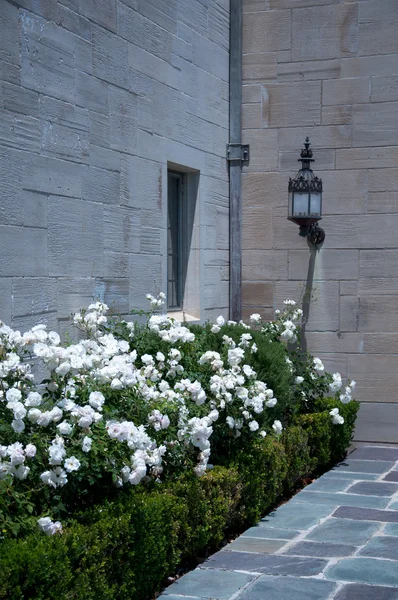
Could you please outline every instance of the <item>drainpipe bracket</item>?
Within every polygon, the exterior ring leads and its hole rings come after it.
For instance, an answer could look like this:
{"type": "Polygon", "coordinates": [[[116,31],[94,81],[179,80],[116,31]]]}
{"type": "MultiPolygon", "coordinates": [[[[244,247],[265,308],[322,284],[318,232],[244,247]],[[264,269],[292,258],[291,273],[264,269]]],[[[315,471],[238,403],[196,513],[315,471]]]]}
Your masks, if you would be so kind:
{"type": "Polygon", "coordinates": [[[250,158],[250,145],[243,145],[239,143],[228,143],[227,146],[227,159],[229,162],[233,162],[248,163],[250,158]]]}

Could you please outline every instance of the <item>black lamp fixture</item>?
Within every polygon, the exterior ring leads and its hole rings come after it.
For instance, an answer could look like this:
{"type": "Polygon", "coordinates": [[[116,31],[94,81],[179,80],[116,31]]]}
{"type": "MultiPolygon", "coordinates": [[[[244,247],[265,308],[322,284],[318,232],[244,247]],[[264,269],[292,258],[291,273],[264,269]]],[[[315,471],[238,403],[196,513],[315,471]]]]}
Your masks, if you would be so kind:
{"type": "Polygon", "coordinates": [[[288,219],[299,225],[300,228],[299,235],[307,238],[309,244],[319,248],[323,244],[325,237],[325,233],[323,229],[318,226],[318,221],[322,219],[322,180],[316,176],[311,168],[311,163],[314,162],[313,155],[308,136],[306,138],[304,146],[301,152],[299,160],[303,164],[301,168],[293,179],[289,178],[289,186],[288,219]]]}

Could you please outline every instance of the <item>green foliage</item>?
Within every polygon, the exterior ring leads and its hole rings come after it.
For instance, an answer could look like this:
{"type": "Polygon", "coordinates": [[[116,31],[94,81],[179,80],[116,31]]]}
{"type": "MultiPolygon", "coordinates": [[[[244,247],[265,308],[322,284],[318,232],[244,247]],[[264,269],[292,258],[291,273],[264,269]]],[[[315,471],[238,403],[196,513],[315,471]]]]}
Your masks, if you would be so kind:
{"type": "Polygon", "coordinates": [[[235,458],[235,463],[242,479],[243,485],[243,494],[242,517],[244,525],[252,525],[268,510],[272,507],[281,495],[287,471],[287,462],[283,444],[273,438],[266,438],[254,442],[244,451],[235,458]]]}
{"type": "Polygon", "coordinates": [[[311,457],[309,444],[308,441],[309,435],[302,427],[295,425],[284,430],[282,439],[284,446],[288,465],[284,488],[286,493],[288,493],[295,489],[302,478],[308,476],[314,469],[316,463],[316,459],[311,457]]]}
{"type": "Polygon", "coordinates": [[[315,406],[315,410],[325,410],[328,412],[335,408],[339,408],[339,413],[344,419],[344,426],[334,425],[330,422],[331,435],[330,444],[330,459],[332,463],[336,463],[344,458],[352,439],[354,430],[356,417],[359,409],[359,402],[353,401],[345,404],[332,398],[327,398],[318,401],[315,406]]]}
{"type": "Polygon", "coordinates": [[[10,600],[33,598],[39,600],[150,600],[168,575],[174,574],[181,561],[200,559],[220,545],[228,534],[241,531],[244,527],[253,524],[274,506],[283,495],[316,468],[324,468],[331,459],[341,459],[351,438],[358,405],[354,402],[339,406],[335,400],[323,400],[318,408],[322,412],[297,416],[295,425],[287,428],[279,439],[271,436],[253,441],[242,451],[236,452],[225,466],[217,466],[199,479],[188,474],[162,484],[152,483],[149,488],[140,487],[77,513],[63,533],[48,537],[37,531],[20,539],[5,539],[0,546],[0,598],[10,600]],[[337,406],[345,420],[344,425],[332,425],[329,411],[337,406]]]}
{"type": "Polygon", "coordinates": [[[331,422],[329,412],[315,413],[300,415],[296,418],[296,423],[301,426],[308,436],[309,455],[313,463],[313,468],[317,470],[321,470],[327,466],[330,462],[331,456],[331,422]]]}

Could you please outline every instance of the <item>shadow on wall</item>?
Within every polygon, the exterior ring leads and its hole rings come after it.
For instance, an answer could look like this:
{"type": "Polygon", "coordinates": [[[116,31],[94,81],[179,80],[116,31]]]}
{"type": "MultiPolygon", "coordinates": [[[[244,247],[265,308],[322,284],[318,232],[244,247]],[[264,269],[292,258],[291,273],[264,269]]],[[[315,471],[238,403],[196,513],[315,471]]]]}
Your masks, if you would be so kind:
{"type": "Polygon", "coordinates": [[[300,348],[302,352],[307,352],[306,325],[309,319],[310,313],[312,292],[313,286],[314,273],[315,269],[316,257],[318,251],[316,247],[310,245],[310,255],[307,276],[306,284],[303,297],[302,306],[303,313],[302,320],[300,342],[300,348]]]}

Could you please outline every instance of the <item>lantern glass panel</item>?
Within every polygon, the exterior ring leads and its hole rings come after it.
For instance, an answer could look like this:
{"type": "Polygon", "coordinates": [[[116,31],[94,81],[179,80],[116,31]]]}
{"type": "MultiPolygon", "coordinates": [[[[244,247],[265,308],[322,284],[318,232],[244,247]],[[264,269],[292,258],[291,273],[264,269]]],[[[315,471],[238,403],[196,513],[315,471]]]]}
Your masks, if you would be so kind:
{"type": "Polygon", "coordinates": [[[293,200],[293,217],[303,217],[308,216],[309,206],[309,192],[295,192],[293,200]]]}
{"type": "Polygon", "coordinates": [[[310,205],[310,215],[313,216],[321,216],[321,198],[322,196],[320,192],[311,192],[310,205]]]}
{"type": "Polygon", "coordinates": [[[288,215],[289,217],[293,216],[292,208],[293,196],[293,192],[289,192],[288,203],[288,215]]]}

